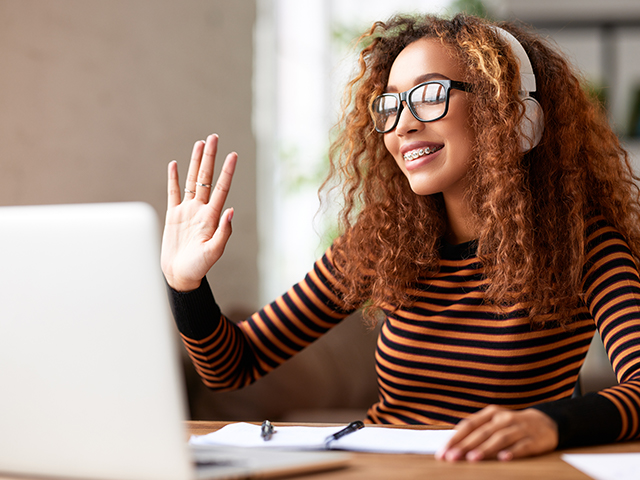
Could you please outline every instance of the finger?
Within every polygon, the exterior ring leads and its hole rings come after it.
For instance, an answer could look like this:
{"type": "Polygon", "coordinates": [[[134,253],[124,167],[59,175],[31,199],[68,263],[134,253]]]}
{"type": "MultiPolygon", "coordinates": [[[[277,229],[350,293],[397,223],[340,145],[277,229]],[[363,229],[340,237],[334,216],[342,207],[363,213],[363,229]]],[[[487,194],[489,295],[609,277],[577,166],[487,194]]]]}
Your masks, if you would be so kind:
{"type": "Polygon", "coordinates": [[[226,156],[226,158],[219,176],[214,189],[211,195],[210,203],[216,212],[220,212],[222,209],[226,200],[231,184],[235,170],[237,161],[237,154],[233,152],[226,156]]]}
{"type": "Polygon", "coordinates": [[[460,442],[476,429],[490,421],[496,412],[496,408],[493,406],[488,406],[458,423],[455,428],[456,432],[445,445],[443,450],[447,450],[460,442]]]}
{"type": "Polygon", "coordinates": [[[176,206],[180,204],[181,200],[181,193],[180,191],[178,174],[177,163],[176,161],[171,161],[168,166],[168,207],[169,209],[176,206]]]}
{"type": "Polygon", "coordinates": [[[217,154],[218,141],[219,139],[217,135],[213,134],[208,136],[205,144],[195,185],[196,197],[200,200],[205,203],[209,200],[212,186],[212,182],[215,163],[215,158],[217,154]]]}
{"type": "Polygon", "coordinates": [[[195,143],[193,148],[185,185],[185,199],[189,199],[194,198],[195,194],[197,177],[201,161],[205,142],[201,140],[195,143]]]}
{"type": "Polygon", "coordinates": [[[500,451],[506,450],[524,438],[526,434],[521,425],[511,425],[505,428],[496,429],[483,441],[477,445],[469,449],[465,456],[468,461],[478,461],[487,458],[495,458],[500,451]]]}
{"type": "Polygon", "coordinates": [[[210,256],[209,261],[212,264],[216,262],[222,255],[232,232],[232,220],[234,213],[234,209],[229,207],[220,218],[219,225],[211,239],[207,243],[210,250],[209,251],[210,256]]]}
{"type": "Polygon", "coordinates": [[[471,432],[457,443],[446,450],[442,456],[445,460],[452,461],[457,461],[467,457],[468,453],[479,448],[480,446],[490,438],[494,431],[492,424],[485,424],[471,432]]]}
{"type": "Polygon", "coordinates": [[[441,460],[456,461],[462,459],[470,449],[479,444],[478,442],[487,438],[488,433],[487,426],[502,409],[494,405],[489,405],[478,412],[459,422],[455,427],[456,432],[449,440],[441,450],[436,453],[436,458],[441,460]]]}
{"type": "Polygon", "coordinates": [[[532,438],[526,437],[508,447],[501,450],[497,453],[497,459],[501,461],[508,461],[513,459],[525,457],[539,454],[545,451],[551,451],[552,447],[546,450],[536,444],[532,438]]]}

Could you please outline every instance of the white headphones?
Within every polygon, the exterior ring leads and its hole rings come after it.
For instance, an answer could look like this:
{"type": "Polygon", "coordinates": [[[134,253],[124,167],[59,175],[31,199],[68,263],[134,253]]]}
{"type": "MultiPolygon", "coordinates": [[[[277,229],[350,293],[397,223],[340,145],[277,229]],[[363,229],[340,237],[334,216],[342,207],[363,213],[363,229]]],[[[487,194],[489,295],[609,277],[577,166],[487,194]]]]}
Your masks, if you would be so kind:
{"type": "Polygon", "coordinates": [[[514,54],[518,58],[520,65],[520,85],[518,94],[524,106],[525,110],[519,126],[520,134],[520,150],[525,153],[531,150],[540,142],[544,129],[544,114],[542,108],[538,102],[528,94],[536,91],[536,82],[531,63],[524,49],[520,43],[512,34],[497,26],[493,26],[493,31],[509,44],[514,54]]]}

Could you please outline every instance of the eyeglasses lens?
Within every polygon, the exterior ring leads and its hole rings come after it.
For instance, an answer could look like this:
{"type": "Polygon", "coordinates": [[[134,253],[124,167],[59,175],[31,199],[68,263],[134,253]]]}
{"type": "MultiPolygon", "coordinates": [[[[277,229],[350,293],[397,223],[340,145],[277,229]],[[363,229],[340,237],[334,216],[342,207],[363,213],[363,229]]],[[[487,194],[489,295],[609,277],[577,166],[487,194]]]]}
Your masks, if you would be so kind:
{"type": "Polygon", "coordinates": [[[439,118],[444,113],[446,101],[446,90],[442,85],[435,83],[430,83],[422,86],[411,93],[409,101],[419,119],[429,121],[439,118]]]}
{"type": "Polygon", "coordinates": [[[398,100],[395,96],[387,95],[382,95],[375,99],[372,106],[374,123],[375,123],[375,128],[380,131],[385,131],[393,127],[395,123],[399,108],[399,104],[398,100]]]}

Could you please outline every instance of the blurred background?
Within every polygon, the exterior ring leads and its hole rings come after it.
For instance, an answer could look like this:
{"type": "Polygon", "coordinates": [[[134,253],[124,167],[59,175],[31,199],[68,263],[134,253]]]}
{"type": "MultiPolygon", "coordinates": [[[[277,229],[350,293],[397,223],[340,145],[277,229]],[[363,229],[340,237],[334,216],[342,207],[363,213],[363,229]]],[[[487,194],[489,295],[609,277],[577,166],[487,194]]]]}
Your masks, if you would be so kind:
{"type": "MultiPolygon", "coordinates": [[[[183,180],[193,142],[213,132],[220,134],[220,163],[228,151],[238,151],[240,161],[228,205],[235,207],[234,233],[223,258],[208,275],[219,303],[230,318],[243,319],[302,278],[333,236],[331,205],[321,213],[316,193],[326,171],[327,154],[343,88],[354,67],[353,41],[376,20],[384,20],[396,12],[427,12],[448,15],[461,10],[498,19],[518,19],[535,27],[559,47],[584,75],[585,88],[606,105],[612,123],[640,168],[640,4],[639,0],[409,0],[180,0],[0,0],[0,205],[134,201],[150,202],[162,220],[166,203],[166,165],[177,159],[183,180]]],[[[185,363],[192,418],[349,421],[377,398],[372,353],[376,332],[365,328],[355,315],[268,377],[241,392],[212,393],[205,390],[185,363]]],[[[598,387],[597,381],[612,381],[606,358],[590,355],[587,363],[597,374],[592,389],[598,387]]]]}

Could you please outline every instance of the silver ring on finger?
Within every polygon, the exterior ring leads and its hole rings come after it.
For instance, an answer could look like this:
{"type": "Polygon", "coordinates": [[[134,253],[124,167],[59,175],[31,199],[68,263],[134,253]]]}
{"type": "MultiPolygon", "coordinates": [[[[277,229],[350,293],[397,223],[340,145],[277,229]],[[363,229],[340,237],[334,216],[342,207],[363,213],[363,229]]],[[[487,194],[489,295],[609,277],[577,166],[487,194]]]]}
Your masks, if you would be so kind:
{"type": "Polygon", "coordinates": [[[207,188],[211,188],[212,186],[212,184],[207,184],[196,182],[196,186],[204,187],[207,188]]]}
{"type": "Polygon", "coordinates": [[[184,189],[185,193],[194,194],[196,194],[196,192],[188,189],[186,188],[184,189]]]}

